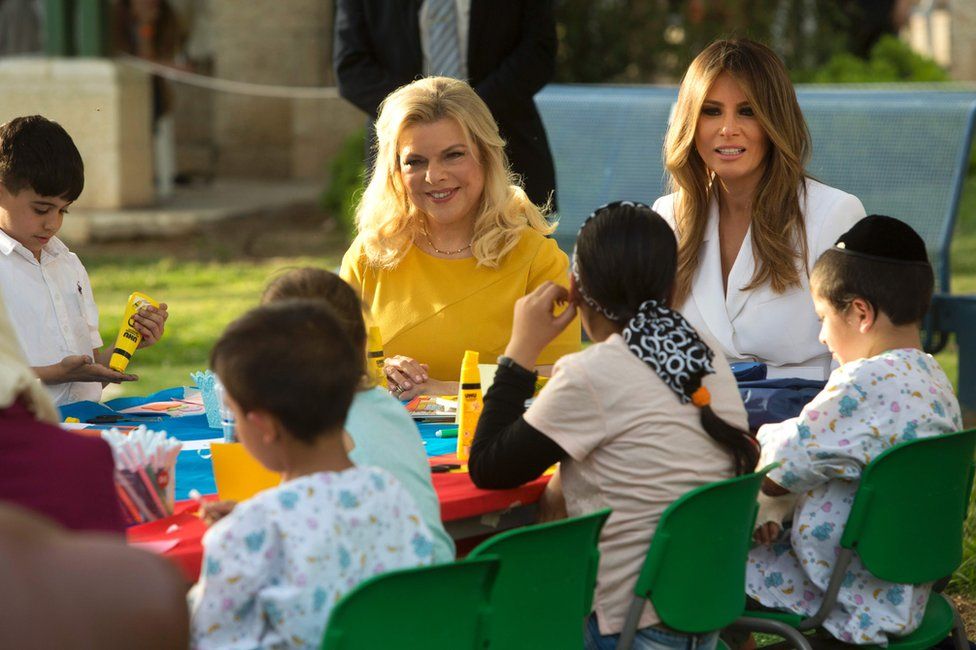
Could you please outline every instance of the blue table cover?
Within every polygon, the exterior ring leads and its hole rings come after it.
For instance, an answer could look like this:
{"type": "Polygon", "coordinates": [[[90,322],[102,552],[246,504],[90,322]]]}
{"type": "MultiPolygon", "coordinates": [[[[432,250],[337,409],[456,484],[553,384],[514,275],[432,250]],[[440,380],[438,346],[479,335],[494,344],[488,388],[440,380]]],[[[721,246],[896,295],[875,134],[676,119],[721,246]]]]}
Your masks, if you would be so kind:
{"type": "MultiPolygon", "coordinates": [[[[184,441],[204,440],[222,437],[222,431],[218,428],[209,428],[205,414],[175,418],[164,415],[162,421],[148,421],[144,418],[117,413],[121,410],[146,403],[184,397],[184,387],[177,387],[163,390],[144,397],[127,397],[114,399],[102,404],[85,400],[60,407],[62,420],[72,416],[83,422],[100,415],[122,415],[127,418],[113,426],[125,426],[145,424],[149,430],[166,431],[168,436],[184,441]]],[[[190,490],[195,489],[204,495],[217,493],[208,449],[195,451],[184,451],[179,454],[176,465],[175,500],[188,500],[190,490]]],[[[436,430],[456,426],[448,423],[417,423],[419,434],[423,440],[428,456],[436,456],[453,452],[456,448],[456,438],[438,438],[435,434],[436,430]]],[[[114,425],[101,425],[97,428],[108,429],[114,425]]]]}

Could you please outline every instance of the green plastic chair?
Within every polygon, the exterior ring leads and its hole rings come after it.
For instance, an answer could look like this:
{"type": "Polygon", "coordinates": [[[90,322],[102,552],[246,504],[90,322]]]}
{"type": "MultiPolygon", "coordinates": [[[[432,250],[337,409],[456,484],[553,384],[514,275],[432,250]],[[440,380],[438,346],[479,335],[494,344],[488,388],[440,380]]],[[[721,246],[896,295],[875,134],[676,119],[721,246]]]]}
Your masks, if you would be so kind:
{"type": "Polygon", "coordinates": [[[757,496],[768,467],[757,472],[706,485],[690,491],[671,504],[662,514],[634,589],[634,597],[617,645],[618,650],[630,650],[637,632],[640,617],[649,599],[663,624],[675,631],[686,634],[702,634],[722,629],[741,616],[745,603],[745,568],[758,508],[757,496]]]}
{"type": "Polygon", "coordinates": [[[506,650],[549,648],[582,648],[584,623],[591,610],[599,557],[597,544],[601,530],[611,510],[605,509],[584,516],[525,527],[501,533],[482,543],[469,554],[468,558],[498,557],[501,563],[492,598],[492,616],[489,624],[491,647],[506,650]]]}
{"type": "Polygon", "coordinates": [[[499,566],[497,558],[484,559],[394,571],[366,580],[344,596],[332,611],[321,646],[322,650],[375,650],[379,648],[396,648],[400,650],[426,650],[430,648],[455,648],[467,650],[483,650],[489,647],[487,632],[490,615],[490,595],[499,566]],[[436,619],[431,618],[432,611],[437,613],[436,619]]]}
{"type": "MultiPolygon", "coordinates": [[[[951,575],[961,562],[963,529],[973,482],[976,429],[906,442],[886,450],[865,467],[840,543],[841,547],[823,602],[817,613],[807,619],[792,613],[770,612],[751,612],[736,622],[735,627],[767,632],[789,638],[797,648],[811,649],[809,641],[796,632],[816,629],[832,610],[848,565],[856,552],[867,569],[878,578],[895,583],[914,584],[936,581],[951,575]]],[[[939,593],[931,593],[921,626],[910,635],[889,638],[888,649],[919,650],[932,647],[952,632],[956,650],[968,650],[969,646],[960,617],[948,599],[939,593]]],[[[881,646],[856,646],[862,648],[881,646]]]]}

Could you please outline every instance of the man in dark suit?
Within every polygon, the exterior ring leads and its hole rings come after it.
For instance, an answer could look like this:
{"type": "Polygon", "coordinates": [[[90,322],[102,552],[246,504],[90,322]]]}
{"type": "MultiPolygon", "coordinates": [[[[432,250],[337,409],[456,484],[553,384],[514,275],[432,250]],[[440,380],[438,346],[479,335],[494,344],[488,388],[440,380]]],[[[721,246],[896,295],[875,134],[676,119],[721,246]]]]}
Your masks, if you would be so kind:
{"type": "MultiPolygon", "coordinates": [[[[540,205],[554,197],[555,177],[553,162],[543,125],[532,98],[553,77],[557,45],[551,0],[455,0],[458,20],[468,16],[467,29],[457,30],[466,36],[466,78],[492,112],[507,143],[506,149],[514,171],[522,176],[529,199],[540,205]]],[[[393,90],[428,73],[430,69],[424,46],[425,6],[429,0],[336,0],[334,51],[334,67],[340,94],[375,120],[380,102],[393,90]]]]}

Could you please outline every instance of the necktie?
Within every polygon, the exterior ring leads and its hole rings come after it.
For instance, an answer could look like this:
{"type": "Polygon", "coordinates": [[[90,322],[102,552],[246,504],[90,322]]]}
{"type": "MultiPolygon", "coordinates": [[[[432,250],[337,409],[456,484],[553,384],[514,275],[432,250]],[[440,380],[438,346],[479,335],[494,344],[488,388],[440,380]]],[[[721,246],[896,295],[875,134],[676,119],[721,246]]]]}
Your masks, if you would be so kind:
{"type": "Polygon", "coordinates": [[[429,57],[430,75],[460,78],[460,56],[457,28],[457,18],[455,0],[427,0],[428,8],[428,18],[430,23],[429,40],[429,57]]]}

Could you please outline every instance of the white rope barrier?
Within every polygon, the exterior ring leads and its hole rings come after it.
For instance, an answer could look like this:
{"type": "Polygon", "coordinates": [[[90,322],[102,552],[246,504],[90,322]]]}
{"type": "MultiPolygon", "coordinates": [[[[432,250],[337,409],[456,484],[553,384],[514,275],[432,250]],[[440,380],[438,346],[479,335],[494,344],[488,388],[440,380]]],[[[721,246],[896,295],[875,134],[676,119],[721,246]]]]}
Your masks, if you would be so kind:
{"type": "Polygon", "coordinates": [[[287,99],[332,99],[340,97],[335,87],[308,87],[261,84],[223,79],[195,73],[160,64],[127,54],[116,57],[118,61],[141,71],[168,79],[175,82],[220,92],[287,99]]]}

